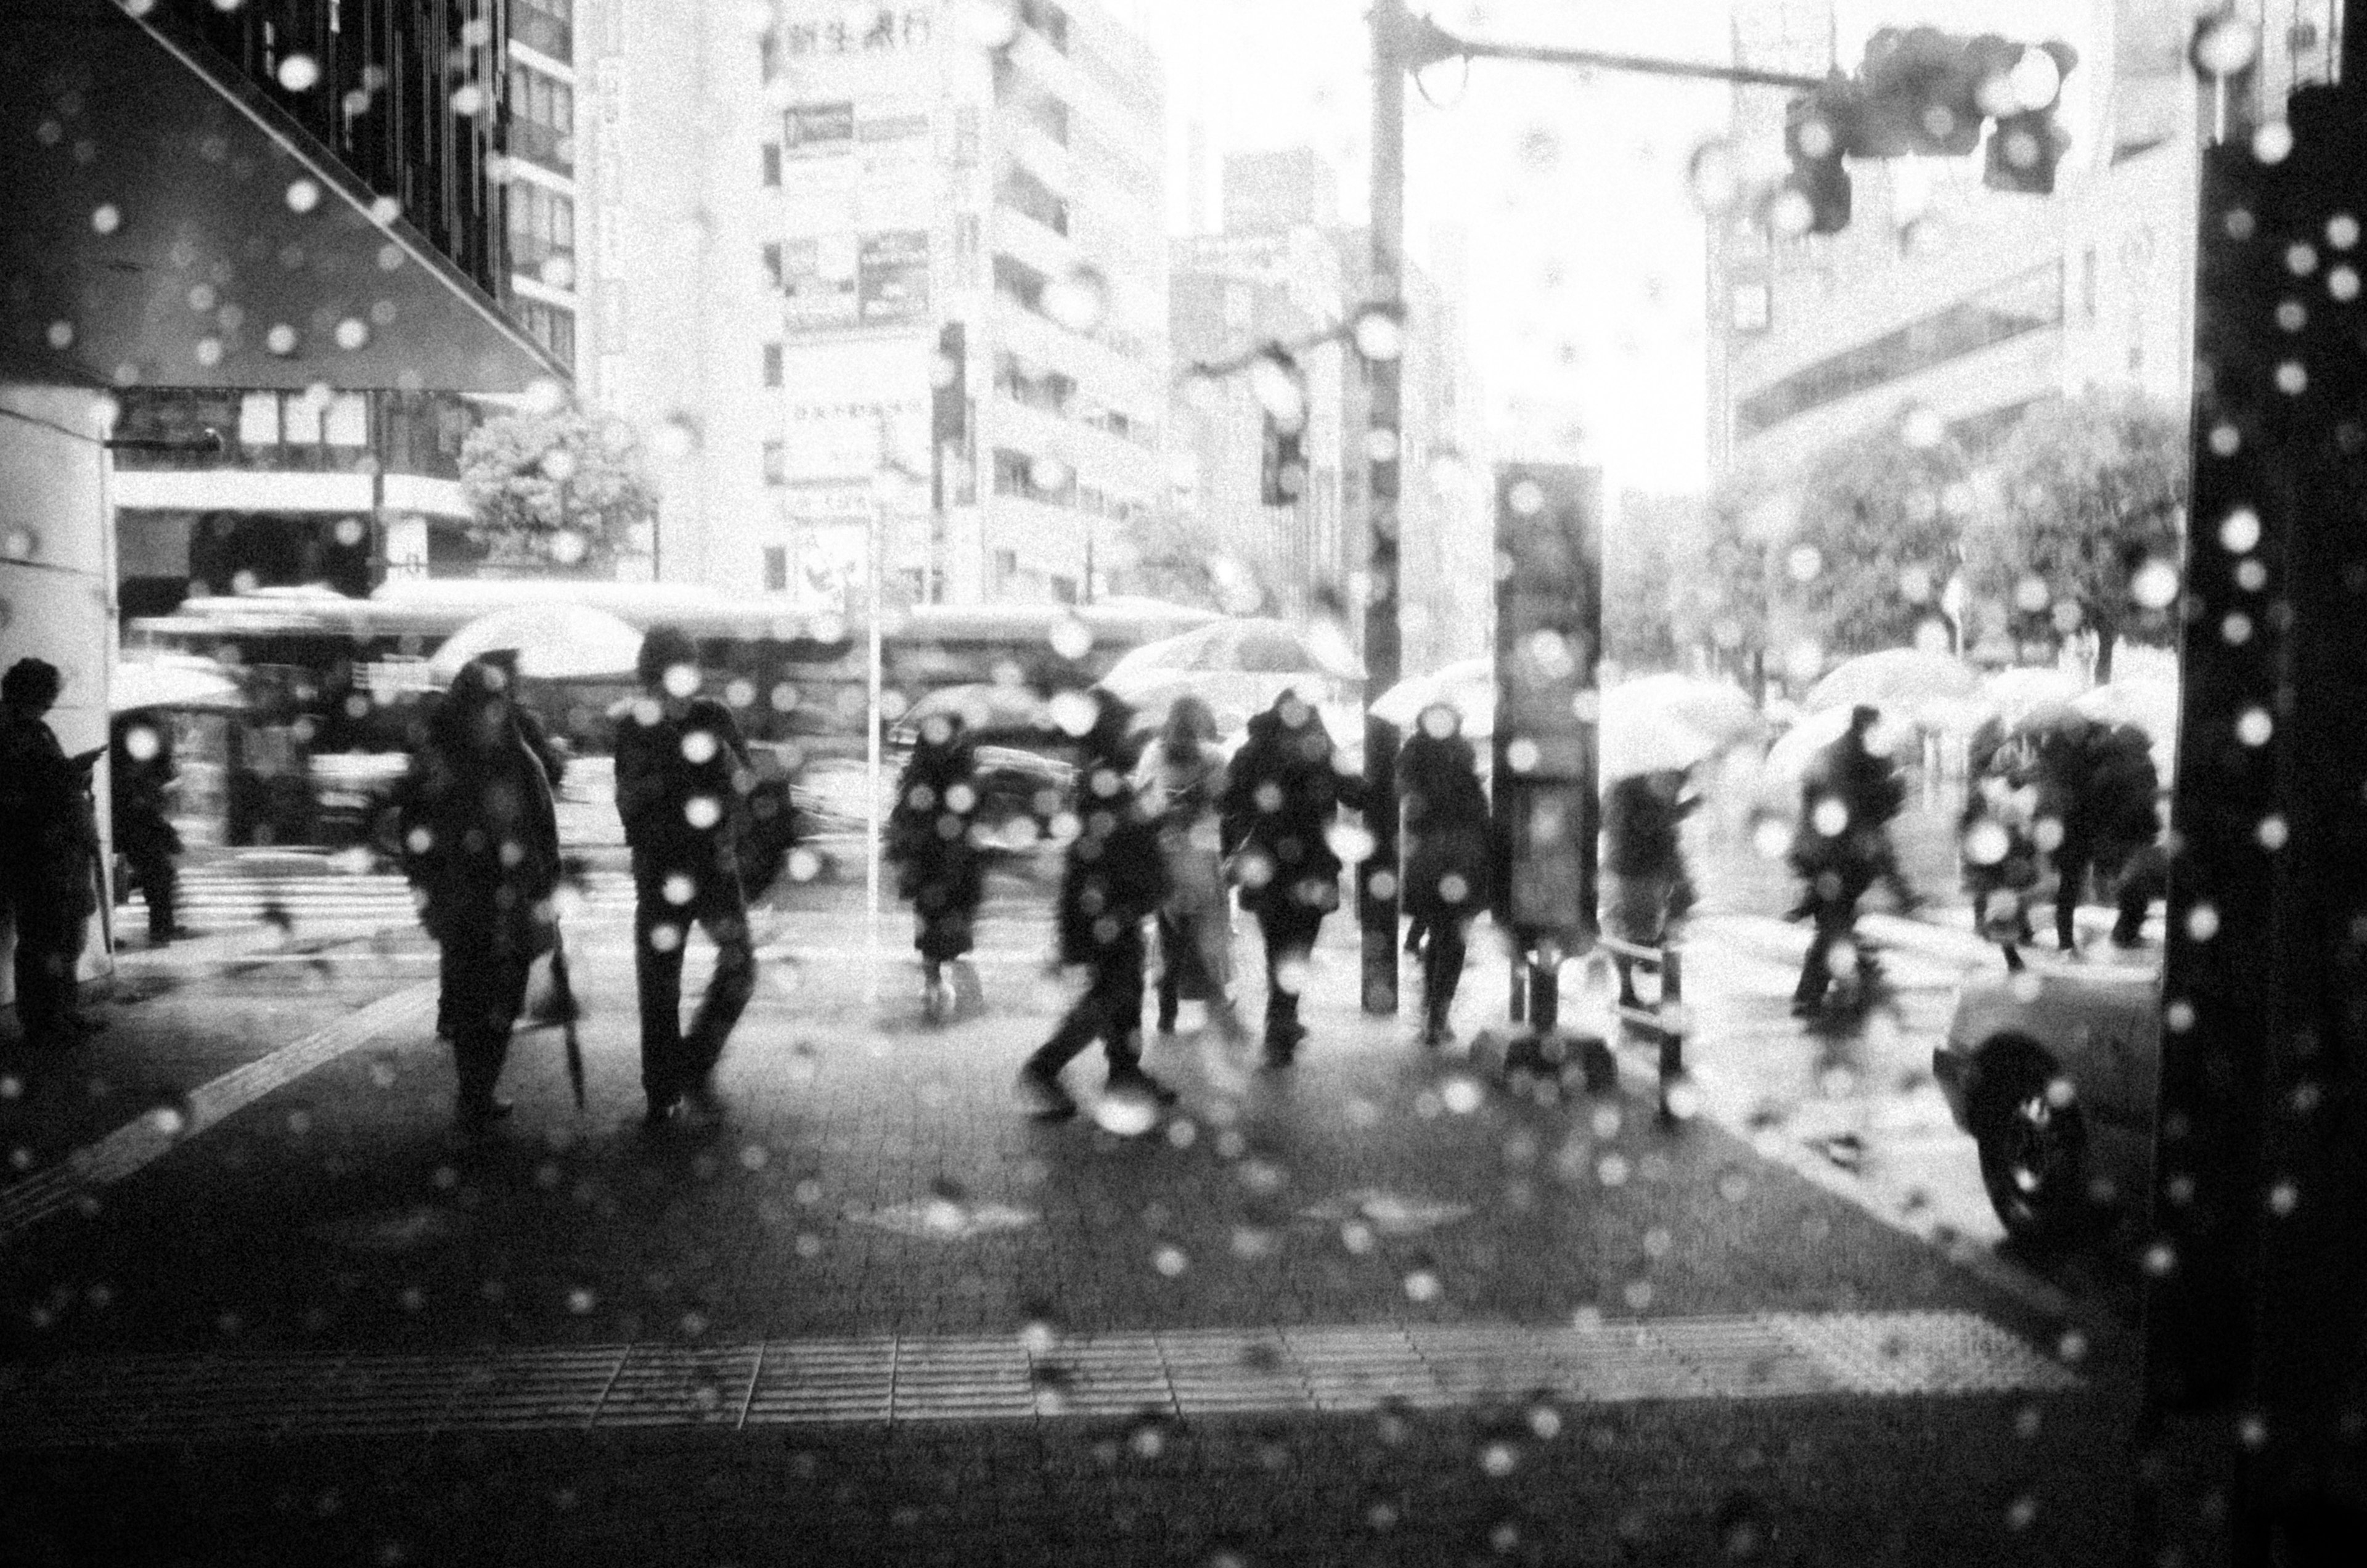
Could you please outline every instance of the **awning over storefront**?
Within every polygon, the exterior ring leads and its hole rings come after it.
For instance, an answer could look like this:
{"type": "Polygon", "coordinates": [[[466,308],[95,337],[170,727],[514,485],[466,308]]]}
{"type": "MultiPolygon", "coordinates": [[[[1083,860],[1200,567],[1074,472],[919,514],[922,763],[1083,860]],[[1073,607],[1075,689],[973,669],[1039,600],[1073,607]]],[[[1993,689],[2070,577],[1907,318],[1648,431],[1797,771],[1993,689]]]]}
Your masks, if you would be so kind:
{"type": "Polygon", "coordinates": [[[300,388],[323,380],[338,389],[394,388],[517,393],[544,379],[565,385],[570,375],[390,208],[373,216],[375,196],[246,81],[107,0],[9,0],[0,46],[0,378],[47,383],[300,388]]]}

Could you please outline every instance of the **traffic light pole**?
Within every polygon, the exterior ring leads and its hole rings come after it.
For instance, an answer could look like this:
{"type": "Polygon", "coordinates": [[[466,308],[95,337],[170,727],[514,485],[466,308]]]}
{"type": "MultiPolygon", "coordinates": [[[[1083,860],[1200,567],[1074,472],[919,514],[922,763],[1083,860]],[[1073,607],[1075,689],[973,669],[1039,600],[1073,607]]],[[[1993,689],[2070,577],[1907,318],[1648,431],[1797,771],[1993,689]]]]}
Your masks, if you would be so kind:
{"type": "MultiPolygon", "coordinates": [[[[1365,724],[1365,822],[1374,842],[1357,870],[1364,1011],[1388,1016],[1398,1011],[1399,813],[1395,777],[1399,739],[1396,727],[1372,710],[1370,701],[1393,687],[1400,678],[1399,574],[1401,355],[1369,361],[1366,440],[1369,549],[1363,641],[1368,698],[1365,724]]],[[[1411,24],[1399,0],[1375,0],[1371,13],[1374,63],[1368,299],[1384,311],[1401,310],[1406,45],[1411,24]]]]}
{"type": "MultiPolygon", "coordinates": [[[[1447,58],[1487,58],[1772,86],[1817,88],[1824,78],[1587,51],[1475,42],[1458,39],[1408,11],[1402,0],[1374,0],[1369,14],[1373,59],[1368,307],[1399,313],[1403,303],[1405,80],[1408,73],[1447,58]]],[[[1366,426],[1368,549],[1363,642],[1368,701],[1398,683],[1401,671],[1399,555],[1402,455],[1400,355],[1366,360],[1369,396],[1366,426]]],[[[1394,777],[1399,739],[1396,728],[1368,708],[1365,722],[1365,820],[1374,846],[1358,871],[1363,1009],[1369,1014],[1394,1015],[1399,1002],[1399,807],[1394,777]]]]}

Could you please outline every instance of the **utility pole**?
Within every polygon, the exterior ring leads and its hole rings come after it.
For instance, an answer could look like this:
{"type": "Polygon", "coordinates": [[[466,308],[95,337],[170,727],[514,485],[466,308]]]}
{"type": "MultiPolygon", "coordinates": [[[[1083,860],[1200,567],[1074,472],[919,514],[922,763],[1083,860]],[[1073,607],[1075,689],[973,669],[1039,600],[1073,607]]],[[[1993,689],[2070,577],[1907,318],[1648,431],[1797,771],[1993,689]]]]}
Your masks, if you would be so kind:
{"type": "MultiPolygon", "coordinates": [[[[1368,554],[1363,641],[1368,698],[1365,724],[1365,822],[1374,843],[1357,871],[1361,940],[1363,1010],[1388,1016],[1398,1011],[1399,813],[1395,777],[1399,739],[1395,726],[1373,713],[1369,701],[1398,683],[1400,675],[1399,540],[1401,355],[1366,360],[1368,400],[1366,429],[1368,554]]],[[[1375,307],[1392,313],[1401,308],[1407,14],[1401,0],[1374,0],[1370,15],[1373,44],[1372,174],[1368,231],[1370,276],[1366,296],[1375,307]]]]}

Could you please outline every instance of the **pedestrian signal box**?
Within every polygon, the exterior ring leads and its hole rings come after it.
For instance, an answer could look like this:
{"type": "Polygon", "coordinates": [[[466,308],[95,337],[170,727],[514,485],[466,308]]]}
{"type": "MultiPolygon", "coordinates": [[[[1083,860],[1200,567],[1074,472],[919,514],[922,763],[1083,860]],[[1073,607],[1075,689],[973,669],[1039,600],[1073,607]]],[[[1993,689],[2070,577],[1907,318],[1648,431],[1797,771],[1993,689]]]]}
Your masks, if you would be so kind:
{"type": "Polygon", "coordinates": [[[1499,920],[1530,944],[1555,941],[1567,952],[1581,951],[1594,935],[1598,821],[1595,688],[1601,637],[1601,470],[1574,465],[1521,463],[1500,466],[1497,472],[1497,703],[1493,743],[1494,812],[1497,825],[1499,920]]]}

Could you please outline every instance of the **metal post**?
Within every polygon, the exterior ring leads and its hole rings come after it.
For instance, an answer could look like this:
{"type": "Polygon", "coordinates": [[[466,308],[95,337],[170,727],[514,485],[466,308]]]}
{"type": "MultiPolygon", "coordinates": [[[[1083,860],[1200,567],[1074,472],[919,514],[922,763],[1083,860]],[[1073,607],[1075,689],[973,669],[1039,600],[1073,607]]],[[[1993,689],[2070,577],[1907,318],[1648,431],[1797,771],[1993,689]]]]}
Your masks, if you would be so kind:
{"type": "MultiPolygon", "coordinates": [[[[1367,431],[1369,550],[1363,645],[1368,704],[1397,683],[1401,671],[1399,619],[1400,355],[1366,361],[1369,391],[1367,431]]],[[[1365,717],[1365,821],[1373,841],[1371,853],[1358,869],[1364,1011],[1390,1016],[1398,1010],[1399,821],[1394,778],[1399,739],[1395,727],[1368,709],[1365,717]]],[[[1375,0],[1371,13],[1373,58],[1372,172],[1369,227],[1371,305],[1394,312],[1401,303],[1406,12],[1400,0],[1375,0]]]]}
{"type": "Polygon", "coordinates": [[[888,501],[884,472],[874,488],[866,541],[866,1003],[877,1004],[882,958],[881,818],[883,695],[882,577],[888,501]]]}

